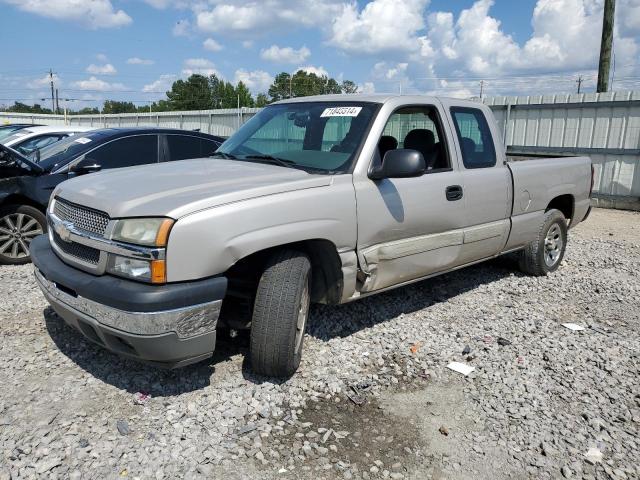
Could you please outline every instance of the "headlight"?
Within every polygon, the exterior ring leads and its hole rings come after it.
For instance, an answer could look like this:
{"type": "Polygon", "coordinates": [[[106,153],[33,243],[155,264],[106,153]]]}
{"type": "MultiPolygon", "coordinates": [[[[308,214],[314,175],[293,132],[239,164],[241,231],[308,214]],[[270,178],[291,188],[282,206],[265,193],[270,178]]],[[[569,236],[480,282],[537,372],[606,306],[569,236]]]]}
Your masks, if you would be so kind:
{"type": "Polygon", "coordinates": [[[117,220],[111,235],[111,240],[137,245],[143,247],[150,247],[150,251],[158,251],[162,254],[159,258],[154,255],[155,259],[134,258],[134,255],[130,256],[111,253],[107,263],[107,271],[112,274],[141,281],[159,284],[166,282],[166,266],[163,247],[166,247],[170,230],[175,220],[164,218],[131,218],[117,220]]]}
{"type": "Polygon", "coordinates": [[[166,279],[165,260],[142,260],[111,254],[108,261],[107,267],[107,271],[112,274],[141,281],[153,283],[165,283],[166,279]]]}
{"type": "Polygon", "coordinates": [[[162,247],[166,246],[169,232],[174,222],[172,219],[162,218],[133,218],[117,220],[111,238],[114,240],[138,245],[162,247]]]}

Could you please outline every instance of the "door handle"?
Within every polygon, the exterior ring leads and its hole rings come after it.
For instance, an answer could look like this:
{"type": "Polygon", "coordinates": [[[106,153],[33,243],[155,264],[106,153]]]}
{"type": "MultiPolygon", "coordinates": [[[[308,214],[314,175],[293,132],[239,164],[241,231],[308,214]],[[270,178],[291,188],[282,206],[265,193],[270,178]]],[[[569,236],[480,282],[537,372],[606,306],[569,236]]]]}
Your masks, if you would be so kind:
{"type": "Polygon", "coordinates": [[[463,190],[461,186],[459,185],[454,185],[446,187],[446,197],[448,201],[455,201],[459,200],[463,198],[463,190]]]}

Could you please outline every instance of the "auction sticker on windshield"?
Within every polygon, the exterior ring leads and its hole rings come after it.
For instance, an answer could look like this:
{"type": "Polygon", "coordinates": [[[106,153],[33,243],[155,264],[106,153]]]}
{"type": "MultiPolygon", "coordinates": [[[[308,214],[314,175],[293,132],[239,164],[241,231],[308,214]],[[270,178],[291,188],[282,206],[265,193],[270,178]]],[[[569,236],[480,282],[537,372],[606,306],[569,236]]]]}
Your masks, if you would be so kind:
{"type": "Polygon", "coordinates": [[[85,144],[90,143],[91,141],[91,139],[85,137],[81,137],[74,140],[74,141],[78,143],[85,144]]]}
{"type": "Polygon", "coordinates": [[[363,107],[349,106],[343,107],[334,107],[326,108],[323,112],[320,117],[355,117],[359,114],[363,107]]]}

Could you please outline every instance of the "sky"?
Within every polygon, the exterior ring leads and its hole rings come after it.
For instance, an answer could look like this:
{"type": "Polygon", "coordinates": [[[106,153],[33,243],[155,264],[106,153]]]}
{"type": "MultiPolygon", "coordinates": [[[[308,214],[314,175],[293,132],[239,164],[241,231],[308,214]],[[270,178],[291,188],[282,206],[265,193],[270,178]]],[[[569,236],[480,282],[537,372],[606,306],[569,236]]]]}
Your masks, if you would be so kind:
{"type": "MultiPolygon", "coordinates": [[[[422,93],[464,97],[478,96],[481,83],[485,95],[531,95],[576,92],[578,78],[582,76],[582,91],[595,90],[604,0],[278,0],[0,0],[2,59],[0,66],[0,105],[15,101],[50,104],[49,78],[50,68],[61,99],[70,107],[100,106],[105,99],[128,100],[141,105],[164,97],[172,82],[193,73],[214,74],[232,82],[244,81],[254,94],[267,91],[276,73],[303,70],[355,81],[362,92],[422,93]]],[[[617,0],[614,54],[613,90],[640,90],[640,0],[617,0]]]]}

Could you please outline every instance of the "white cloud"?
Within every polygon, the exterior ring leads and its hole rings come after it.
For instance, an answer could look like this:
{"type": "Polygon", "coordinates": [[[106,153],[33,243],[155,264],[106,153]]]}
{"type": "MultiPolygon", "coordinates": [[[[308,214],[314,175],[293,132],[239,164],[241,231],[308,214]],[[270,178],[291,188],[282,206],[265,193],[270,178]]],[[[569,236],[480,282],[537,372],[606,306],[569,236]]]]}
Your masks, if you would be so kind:
{"type": "Polygon", "coordinates": [[[210,60],[202,58],[191,58],[185,60],[182,72],[182,76],[189,76],[194,74],[198,74],[207,76],[214,75],[221,77],[220,73],[216,69],[214,64],[210,60]]]}
{"type": "Polygon", "coordinates": [[[91,64],[86,68],[86,72],[95,75],[113,75],[118,72],[112,64],[106,63],[108,64],[101,65],[91,64]]]}
{"type": "Polygon", "coordinates": [[[189,36],[191,33],[191,24],[189,20],[184,19],[182,20],[178,20],[174,26],[172,32],[174,36],[189,36]]]}
{"type": "Polygon", "coordinates": [[[108,56],[102,53],[100,53],[95,56],[97,60],[103,63],[107,63],[108,61],[108,56]]]}
{"type": "Polygon", "coordinates": [[[147,66],[155,64],[154,60],[148,59],[144,59],[137,57],[132,57],[128,59],[126,63],[132,65],[142,65],[147,66]]]}
{"type": "Polygon", "coordinates": [[[287,0],[270,0],[266,2],[236,0],[223,2],[214,1],[212,6],[207,6],[202,2],[194,2],[192,6],[196,20],[197,27],[203,32],[234,32],[252,35],[262,35],[274,30],[280,30],[286,25],[297,27],[304,27],[321,26],[340,12],[344,0],[298,0],[294,2],[287,0]]]}
{"type": "Polygon", "coordinates": [[[203,47],[207,50],[214,52],[217,52],[223,50],[223,46],[212,38],[207,38],[203,43],[203,47]]]}
{"type": "MultiPolygon", "coordinates": [[[[34,89],[46,87],[49,87],[51,79],[49,75],[46,75],[42,77],[34,80],[28,81],[26,85],[30,89],[34,89]]],[[[57,74],[53,74],[54,85],[59,88],[62,86],[63,82],[57,74]]]]}
{"type": "Polygon", "coordinates": [[[70,84],[72,88],[83,90],[104,91],[121,91],[126,89],[127,87],[121,83],[110,83],[100,79],[92,75],[89,79],[77,81],[70,84]]]}
{"type": "Polygon", "coordinates": [[[304,62],[311,54],[310,50],[305,46],[303,46],[297,50],[291,47],[280,47],[274,44],[268,48],[262,50],[260,55],[263,60],[279,63],[290,63],[292,64],[304,62]]]}
{"type": "Polygon", "coordinates": [[[358,86],[358,93],[367,94],[371,94],[375,93],[375,84],[372,82],[364,82],[364,83],[358,86]]]}
{"type": "Polygon", "coordinates": [[[127,13],[122,10],[115,10],[110,0],[95,0],[89,1],[67,0],[1,0],[15,6],[21,10],[38,15],[56,19],[76,22],[90,29],[111,28],[126,26],[132,23],[132,19],[127,13]]]}
{"type": "Polygon", "coordinates": [[[144,2],[153,7],[159,9],[164,9],[172,5],[172,0],[144,0],[144,2]]]}
{"type": "Polygon", "coordinates": [[[261,70],[247,71],[243,69],[240,69],[235,72],[234,82],[242,81],[252,93],[265,93],[274,80],[273,76],[266,72],[261,70]]]}
{"type": "Polygon", "coordinates": [[[416,34],[424,28],[423,13],[429,0],[405,0],[401,2],[394,0],[372,0],[359,12],[357,2],[350,3],[344,6],[341,13],[333,21],[331,28],[331,36],[329,43],[347,52],[362,53],[378,53],[384,51],[415,51],[420,47],[416,34]]]}
{"type": "Polygon", "coordinates": [[[246,40],[242,42],[242,46],[247,49],[253,47],[253,41],[249,40],[246,40]]]}
{"type": "Polygon", "coordinates": [[[329,76],[328,72],[325,68],[321,66],[317,67],[312,65],[307,65],[309,66],[304,66],[296,68],[296,72],[298,71],[302,71],[306,72],[310,74],[315,74],[315,75],[320,77],[325,76],[329,76]]]}
{"type": "Polygon", "coordinates": [[[142,91],[146,93],[161,93],[163,94],[171,88],[173,82],[177,80],[177,75],[173,74],[162,74],[158,79],[151,83],[144,85],[142,91]]]}

